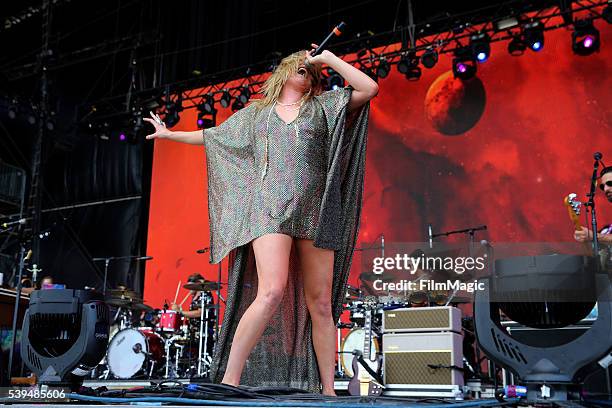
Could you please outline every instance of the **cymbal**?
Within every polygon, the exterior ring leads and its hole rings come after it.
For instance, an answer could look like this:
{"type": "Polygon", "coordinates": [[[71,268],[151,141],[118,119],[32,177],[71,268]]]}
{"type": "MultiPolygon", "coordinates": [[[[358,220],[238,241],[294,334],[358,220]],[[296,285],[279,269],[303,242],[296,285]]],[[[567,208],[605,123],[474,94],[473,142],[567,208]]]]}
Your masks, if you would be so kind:
{"type": "Polygon", "coordinates": [[[221,284],[217,282],[211,281],[204,281],[206,282],[198,283],[188,283],[184,285],[183,286],[184,289],[198,291],[211,291],[219,289],[221,286],[221,284]]]}
{"type": "Polygon", "coordinates": [[[139,295],[134,291],[124,287],[119,287],[121,288],[114,289],[110,289],[106,291],[106,297],[109,298],[131,298],[129,299],[139,298],[139,295]]]}
{"type": "Polygon", "coordinates": [[[134,303],[134,301],[130,299],[119,298],[115,298],[113,297],[111,298],[107,298],[106,297],[105,302],[109,305],[117,307],[124,307],[131,308],[131,307],[134,303]]]}
{"type": "Polygon", "coordinates": [[[154,310],[152,307],[143,303],[135,303],[132,308],[135,310],[149,312],[154,310]]]}
{"type": "Polygon", "coordinates": [[[106,296],[105,301],[106,303],[111,306],[127,308],[142,311],[152,311],[153,308],[143,303],[143,299],[136,297],[133,298],[127,297],[106,296]]]}

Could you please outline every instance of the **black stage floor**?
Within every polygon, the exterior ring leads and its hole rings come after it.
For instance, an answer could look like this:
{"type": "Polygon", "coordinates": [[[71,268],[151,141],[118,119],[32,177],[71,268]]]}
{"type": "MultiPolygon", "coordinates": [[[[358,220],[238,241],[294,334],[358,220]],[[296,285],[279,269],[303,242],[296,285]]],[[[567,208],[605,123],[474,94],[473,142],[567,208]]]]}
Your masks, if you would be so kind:
{"type": "Polygon", "coordinates": [[[212,407],[331,407],[360,408],[373,406],[447,408],[490,407],[505,406],[515,401],[501,403],[494,399],[471,399],[469,394],[447,398],[431,396],[397,396],[385,395],[372,397],[364,396],[348,396],[345,381],[336,383],[338,397],[329,397],[296,389],[261,387],[233,387],[219,384],[201,383],[190,383],[188,379],[163,381],[105,380],[85,381],[79,392],[66,394],[64,399],[53,401],[10,400],[4,399],[0,400],[4,404],[10,403],[14,407],[34,407],[43,404],[56,407],[89,407],[94,405],[100,407],[164,406],[168,407],[189,406],[212,407]]]}

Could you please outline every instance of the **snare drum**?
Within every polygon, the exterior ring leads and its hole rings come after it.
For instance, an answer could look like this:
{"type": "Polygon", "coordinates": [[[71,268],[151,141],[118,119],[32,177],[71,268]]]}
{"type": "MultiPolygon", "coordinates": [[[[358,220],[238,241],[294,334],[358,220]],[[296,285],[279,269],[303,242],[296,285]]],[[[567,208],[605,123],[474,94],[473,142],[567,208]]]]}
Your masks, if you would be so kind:
{"type": "Polygon", "coordinates": [[[170,310],[160,311],[160,318],[157,328],[163,332],[175,332],[179,330],[181,325],[181,317],[176,311],[170,310]]]}

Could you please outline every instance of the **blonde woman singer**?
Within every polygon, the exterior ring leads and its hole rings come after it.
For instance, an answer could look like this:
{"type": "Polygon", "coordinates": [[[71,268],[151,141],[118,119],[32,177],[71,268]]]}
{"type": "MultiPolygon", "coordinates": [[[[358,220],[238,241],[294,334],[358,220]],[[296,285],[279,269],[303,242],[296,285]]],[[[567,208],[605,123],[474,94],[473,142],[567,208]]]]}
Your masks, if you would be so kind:
{"type": "Polygon", "coordinates": [[[378,92],[378,84],[365,74],[328,51],[312,57],[316,44],[312,50],[296,52],[284,58],[263,86],[263,97],[237,112],[217,127],[190,132],[169,130],[162,124],[146,117],[156,130],[146,139],[160,139],[205,146],[208,181],[209,217],[211,236],[210,263],[218,263],[229,253],[228,297],[220,336],[216,345],[211,374],[213,381],[230,385],[277,386],[301,388],[334,396],[335,324],[340,314],[359,224],[364,173],[369,102],[378,92]],[[321,93],[321,67],[324,63],[344,78],[351,86],[321,93]]]}

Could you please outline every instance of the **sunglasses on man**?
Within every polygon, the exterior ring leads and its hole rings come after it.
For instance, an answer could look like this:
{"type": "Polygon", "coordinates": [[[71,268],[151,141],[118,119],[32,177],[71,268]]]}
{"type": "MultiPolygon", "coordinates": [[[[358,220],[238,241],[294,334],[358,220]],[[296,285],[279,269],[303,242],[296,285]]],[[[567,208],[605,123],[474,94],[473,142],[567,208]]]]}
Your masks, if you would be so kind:
{"type": "Polygon", "coordinates": [[[603,191],[605,186],[612,187],[612,180],[610,180],[604,183],[599,184],[599,188],[603,191]]]}

